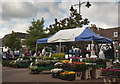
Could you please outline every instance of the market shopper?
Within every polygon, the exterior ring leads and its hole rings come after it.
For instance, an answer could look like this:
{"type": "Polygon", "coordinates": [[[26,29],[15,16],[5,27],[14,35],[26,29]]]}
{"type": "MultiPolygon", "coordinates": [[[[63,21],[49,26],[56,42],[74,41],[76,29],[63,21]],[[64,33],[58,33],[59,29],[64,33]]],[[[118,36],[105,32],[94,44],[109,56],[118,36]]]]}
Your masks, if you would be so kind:
{"type": "Polygon", "coordinates": [[[81,54],[83,58],[85,58],[87,53],[87,45],[85,45],[81,50],[81,54]]]}
{"type": "Polygon", "coordinates": [[[49,55],[50,58],[52,55],[52,50],[50,50],[49,55]]]}
{"type": "Polygon", "coordinates": [[[10,53],[10,49],[7,50],[6,59],[9,60],[11,55],[10,53]]]}
{"type": "Polygon", "coordinates": [[[99,53],[99,58],[101,59],[105,59],[105,55],[103,51],[103,47],[102,45],[99,53]]]}
{"type": "Polygon", "coordinates": [[[45,48],[46,50],[45,46],[42,50],[42,56],[45,56],[46,54],[45,48]]]}
{"type": "Polygon", "coordinates": [[[114,57],[114,50],[113,45],[109,46],[107,43],[103,49],[105,56],[105,58],[113,59],[114,57]]]}
{"type": "Polygon", "coordinates": [[[40,56],[40,49],[37,54],[37,56],[40,56]]]}
{"type": "Polygon", "coordinates": [[[28,47],[25,52],[25,55],[28,56],[29,56],[29,52],[28,47]]]}

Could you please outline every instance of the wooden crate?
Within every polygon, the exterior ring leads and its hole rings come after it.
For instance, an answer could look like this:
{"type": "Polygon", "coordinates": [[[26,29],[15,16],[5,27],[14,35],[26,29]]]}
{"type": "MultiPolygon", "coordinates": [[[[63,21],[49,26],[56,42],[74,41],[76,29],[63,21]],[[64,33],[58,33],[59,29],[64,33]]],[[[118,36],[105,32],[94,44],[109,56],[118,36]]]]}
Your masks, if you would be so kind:
{"type": "Polygon", "coordinates": [[[81,80],[82,74],[82,72],[75,72],[75,80],[81,80]]]}
{"type": "Polygon", "coordinates": [[[110,84],[115,83],[116,84],[120,84],[120,79],[116,78],[107,77],[103,77],[104,83],[106,84],[110,84]]]}
{"type": "Polygon", "coordinates": [[[98,78],[102,78],[101,75],[101,69],[99,68],[93,68],[92,71],[92,77],[98,79],[98,78]]]}
{"type": "Polygon", "coordinates": [[[90,72],[92,69],[93,68],[88,68],[86,71],[85,73],[84,71],[83,78],[87,79],[91,79],[91,75],[90,72]]]}

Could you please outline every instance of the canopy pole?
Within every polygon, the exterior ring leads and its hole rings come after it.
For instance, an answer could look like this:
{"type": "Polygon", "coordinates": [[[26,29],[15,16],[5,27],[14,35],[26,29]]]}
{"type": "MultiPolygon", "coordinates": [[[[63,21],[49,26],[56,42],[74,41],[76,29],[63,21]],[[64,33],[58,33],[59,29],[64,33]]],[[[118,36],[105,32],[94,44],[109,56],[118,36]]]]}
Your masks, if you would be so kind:
{"type": "Polygon", "coordinates": [[[61,53],[61,42],[59,42],[59,53],[61,53]]]}
{"type": "Polygon", "coordinates": [[[68,59],[69,57],[69,43],[68,45],[68,59]]]}
{"type": "Polygon", "coordinates": [[[37,41],[36,43],[36,55],[37,53],[37,41]]]}
{"type": "Polygon", "coordinates": [[[94,41],[92,39],[92,51],[93,49],[93,45],[94,41]]]}

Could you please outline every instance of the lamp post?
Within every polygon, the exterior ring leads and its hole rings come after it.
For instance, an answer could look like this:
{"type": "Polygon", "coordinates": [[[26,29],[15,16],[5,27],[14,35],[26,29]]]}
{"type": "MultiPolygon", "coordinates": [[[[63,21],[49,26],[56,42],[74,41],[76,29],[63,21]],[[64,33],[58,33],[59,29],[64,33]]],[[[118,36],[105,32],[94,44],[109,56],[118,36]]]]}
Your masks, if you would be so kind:
{"type": "Polygon", "coordinates": [[[71,7],[70,11],[73,12],[75,11],[73,7],[74,6],[79,6],[79,15],[81,12],[80,13],[81,8],[81,5],[87,3],[86,5],[85,5],[88,9],[91,5],[89,1],[87,2],[80,2],[80,0],[79,0],[79,4],[77,4],[71,5],[71,7]]]}

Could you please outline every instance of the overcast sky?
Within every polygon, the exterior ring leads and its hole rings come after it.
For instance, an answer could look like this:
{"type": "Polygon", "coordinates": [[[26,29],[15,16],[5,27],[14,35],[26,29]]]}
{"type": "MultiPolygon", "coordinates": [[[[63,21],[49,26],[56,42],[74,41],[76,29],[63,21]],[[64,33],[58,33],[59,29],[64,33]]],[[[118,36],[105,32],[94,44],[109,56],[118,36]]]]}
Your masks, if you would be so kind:
{"type": "MultiPolygon", "coordinates": [[[[11,33],[13,29],[16,32],[23,32],[25,33],[28,28],[31,24],[32,19],[35,18],[35,20],[37,19],[41,19],[43,16],[45,20],[45,27],[48,27],[49,25],[54,23],[54,19],[57,18],[60,20],[66,17],[69,17],[70,12],[69,10],[71,6],[71,5],[76,4],[80,1],[78,0],[2,0],[2,2],[0,4],[0,16],[1,14],[0,21],[0,38],[1,38],[5,35],[11,33]]],[[[84,3],[81,8],[81,13],[83,17],[84,18],[88,18],[90,22],[89,26],[92,24],[96,24],[97,27],[104,28],[110,28],[117,27],[118,25],[118,3],[116,3],[120,0],[89,0],[90,1],[92,6],[90,8],[86,8],[84,3]]],[[[85,2],[88,1],[88,0],[81,0],[81,2],[85,2]]],[[[73,7],[78,10],[78,7],[76,6],[73,7]]]]}

